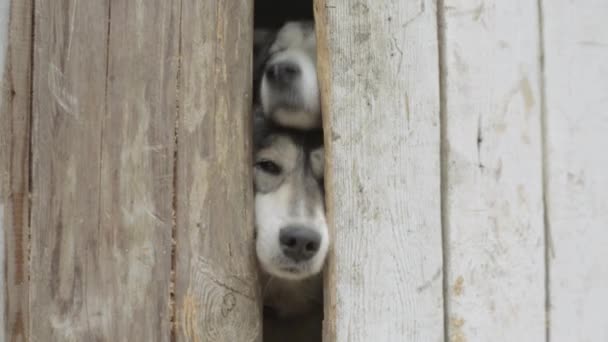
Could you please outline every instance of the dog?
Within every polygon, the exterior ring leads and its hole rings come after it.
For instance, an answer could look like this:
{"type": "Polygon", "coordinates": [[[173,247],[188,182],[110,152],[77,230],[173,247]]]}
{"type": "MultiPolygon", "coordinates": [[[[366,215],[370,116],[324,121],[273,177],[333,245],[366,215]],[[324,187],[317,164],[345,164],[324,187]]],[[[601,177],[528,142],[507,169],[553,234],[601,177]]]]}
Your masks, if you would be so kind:
{"type": "Polygon", "coordinates": [[[321,124],[320,95],[316,69],[317,62],[316,51],[316,40],[314,23],[309,21],[292,21],[287,23],[276,32],[258,29],[254,35],[254,97],[259,97],[263,113],[273,121],[282,126],[304,130],[320,128],[321,124]]]}
{"type": "Polygon", "coordinates": [[[289,22],[277,31],[256,29],[254,35],[254,107],[254,171],[256,248],[264,305],[264,342],[290,341],[297,342],[321,341],[321,324],[323,317],[322,278],[321,274],[330,244],[325,212],[323,175],[324,171],[323,137],[316,69],[316,45],[313,22],[289,22]]]}
{"type": "Polygon", "coordinates": [[[323,304],[321,274],[330,245],[330,241],[325,213],[323,176],[324,170],[323,131],[303,131],[279,126],[258,112],[254,126],[254,168],[256,252],[261,271],[261,283],[264,305],[264,342],[284,341],[287,335],[290,341],[320,341],[323,304]]]}

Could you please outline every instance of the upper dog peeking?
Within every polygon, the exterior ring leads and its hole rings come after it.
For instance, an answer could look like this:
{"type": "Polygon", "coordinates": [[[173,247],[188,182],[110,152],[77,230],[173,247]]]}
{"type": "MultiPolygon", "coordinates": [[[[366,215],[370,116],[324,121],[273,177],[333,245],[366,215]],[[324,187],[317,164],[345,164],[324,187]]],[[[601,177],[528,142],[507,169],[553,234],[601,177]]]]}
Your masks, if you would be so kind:
{"type": "Polygon", "coordinates": [[[290,128],[306,130],[320,128],[321,123],[320,99],[316,67],[316,40],[313,22],[303,21],[287,22],[276,34],[258,29],[255,34],[255,43],[254,82],[255,92],[259,97],[264,115],[281,126],[290,128]]]}

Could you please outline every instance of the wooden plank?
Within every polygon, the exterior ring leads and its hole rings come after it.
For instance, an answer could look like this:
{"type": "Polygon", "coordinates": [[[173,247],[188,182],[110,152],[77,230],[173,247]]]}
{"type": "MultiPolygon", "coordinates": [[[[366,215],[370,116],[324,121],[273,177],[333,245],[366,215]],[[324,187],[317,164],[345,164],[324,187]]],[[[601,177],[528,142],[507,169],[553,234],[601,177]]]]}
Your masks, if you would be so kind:
{"type": "Polygon", "coordinates": [[[180,1],[176,0],[151,3],[142,1],[112,0],[111,5],[109,39],[109,56],[107,76],[107,109],[102,134],[100,218],[102,235],[98,242],[103,288],[109,310],[107,318],[110,324],[103,340],[114,341],[170,341],[172,313],[170,295],[174,181],[175,122],[177,113],[177,91],[180,1]]]}
{"type": "Polygon", "coordinates": [[[185,0],[182,6],[180,83],[179,87],[180,107],[178,130],[177,198],[176,333],[177,341],[261,341],[261,304],[257,281],[253,236],[253,199],[251,176],[251,127],[250,123],[251,99],[252,1],[212,0],[205,1],[185,0]]]}
{"type": "Polygon", "coordinates": [[[608,16],[608,2],[588,0],[575,2],[558,0],[554,1],[542,1],[545,63],[547,188],[546,192],[548,213],[547,218],[552,245],[549,256],[550,286],[550,336],[552,341],[608,341],[608,266],[607,262],[608,224],[608,134],[608,28],[605,21],[608,16]]]}
{"type": "Polygon", "coordinates": [[[31,272],[31,341],[60,341],[94,340],[103,336],[100,326],[104,319],[107,325],[110,318],[99,303],[106,303],[100,292],[98,275],[100,261],[97,255],[97,239],[100,223],[99,217],[101,128],[105,110],[105,88],[108,18],[108,2],[47,1],[36,3],[33,86],[32,169],[31,272]],[[95,314],[89,321],[87,311],[95,314]],[[98,298],[97,306],[91,301],[98,298]]]}
{"type": "Polygon", "coordinates": [[[34,87],[32,242],[32,276],[31,311],[32,341],[168,341],[170,337],[170,286],[174,132],[177,61],[178,3],[164,2],[151,5],[125,0],[88,2],[74,1],[36,3],[34,87]]]}
{"type": "Polygon", "coordinates": [[[329,0],[319,0],[314,3],[317,26],[319,71],[326,138],[328,215],[333,231],[333,248],[330,253],[326,282],[325,341],[443,341],[442,259],[440,195],[440,134],[436,2],[431,0],[413,1],[362,0],[354,3],[329,0]]]}
{"type": "Polygon", "coordinates": [[[29,271],[28,267],[29,235],[29,162],[31,107],[30,102],[31,87],[32,1],[2,0],[0,4],[0,82],[0,251],[0,279],[0,314],[3,323],[0,332],[0,341],[28,341],[29,294],[29,271]]]}
{"type": "Polygon", "coordinates": [[[472,1],[446,0],[440,10],[442,21],[442,86],[444,157],[444,220],[446,255],[448,337],[450,341],[545,341],[545,277],[540,86],[540,48],[537,3],[525,0],[499,1],[472,1]]]}

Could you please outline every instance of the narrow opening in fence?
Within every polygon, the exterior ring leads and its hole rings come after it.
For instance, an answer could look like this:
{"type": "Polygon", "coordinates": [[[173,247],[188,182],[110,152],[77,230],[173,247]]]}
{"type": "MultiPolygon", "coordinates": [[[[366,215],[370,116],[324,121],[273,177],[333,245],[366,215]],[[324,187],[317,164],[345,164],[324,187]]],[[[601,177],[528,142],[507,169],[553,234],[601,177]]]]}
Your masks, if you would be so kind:
{"type": "Polygon", "coordinates": [[[321,341],[323,313],[322,272],[330,242],[325,216],[324,191],[324,154],[319,91],[316,67],[316,39],[311,0],[295,1],[257,0],[255,4],[254,23],[253,98],[254,142],[254,165],[256,248],[264,307],[264,341],[321,341]]]}

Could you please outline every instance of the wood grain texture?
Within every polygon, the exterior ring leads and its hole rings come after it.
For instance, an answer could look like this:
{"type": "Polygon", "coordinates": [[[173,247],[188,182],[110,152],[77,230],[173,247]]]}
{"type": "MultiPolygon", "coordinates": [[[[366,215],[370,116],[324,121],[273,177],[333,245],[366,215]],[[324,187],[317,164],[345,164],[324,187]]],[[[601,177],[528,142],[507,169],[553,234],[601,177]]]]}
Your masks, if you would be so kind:
{"type": "Polygon", "coordinates": [[[445,0],[441,9],[442,22],[442,51],[444,168],[444,221],[446,253],[448,341],[545,341],[545,277],[540,80],[540,48],[537,3],[525,0],[501,1],[475,1],[445,0]]]}
{"type": "Polygon", "coordinates": [[[258,287],[253,238],[253,197],[251,175],[251,51],[253,34],[252,1],[214,0],[205,1],[185,0],[182,6],[181,39],[181,62],[179,92],[180,108],[178,127],[177,203],[176,334],[178,341],[259,341],[261,337],[261,304],[258,287]]]}
{"type": "Polygon", "coordinates": [[[97,237],[99,233],[100,161],[102,120],[105,115],[105,86],[108,20],[108,1],[80,3],[75,1],[56,2],[48,1],[36,3],[33,87],[32,169],[31,274],[31,340],[36,341],[60,341],[94,340],[104,337],[99,325],[105,317],[106,327],[111,320],[105,308],[89,303],[96,298],[104,304],[106,299],[100,292],[100,282],[94,271],[100,267],[97,253],[97,237]],[[91,310],[97,314],[92,322],[85,310],[91,310]]]}
{"type": "Polygon", "coordinates": [[[608,14],[608,2],[589,0],[575,2],[559,0],[555,1],[542,1],[545,63],[546,111],[547,217],[552,244],[549,255],[550,287],[550,336],[552,342],[571,341],[608,341],[608,252],[608,154],[606,150],[608,142],[608,28],[606,21],[608,14]]]}
{"type": "Polygon", "coordinates": [[[0,2],[1,19],[0,54],[0,66],[2,73],[0,81],[0,240],[2,244],[1,283],[2,292],[0,304],[2,323],[0,330],[0,341],[28,341],[29,295],[29,271],[28,267],[29,235],[29,176],[30,172],[29,161],[31,109],[30,95],[31,87],[32,1],[4,0],[0,2]]]}
{"type": "Polygon", "coordinates": [[[177,65],[178,4],[168,1],[152,5],[126,1],[89,1],[36,2],[33,113],[33,162],[31,328],[33,341],[168,341],[170,337],[170,313],[169,288],[170,280],[175,104],[177,65]]]}
{"type": "Polygon", "coordinates": [[[104,339],[116,341],[169,341],[171,325],[170,289],[173,212],[173,179],[175,142],[174,129],[177,111],[176,102],[178,63],[180,0],[152,2],[126,0],[113,0],[111,3],[107,81],[107,112],[104,118],[102,136],[100,218],[102,235],[97,240],[102,278],[110,323],[104,339]]]}
{"type": "Polygon", "coordinates": [[[325,341],[443,341],[442,259],[440,195],[440,135],[437,28],[435,1],[404,1],[400,2],[372,0],[352,2],[317,0],[315,4],[318,44],[318,59],[326,141],[328,213],[333,232],[333,248],[330,253],[326,282],[325,341]]]}

